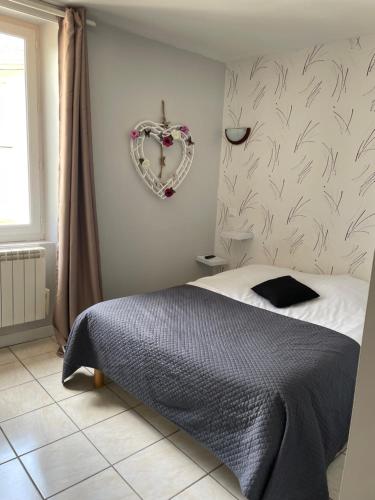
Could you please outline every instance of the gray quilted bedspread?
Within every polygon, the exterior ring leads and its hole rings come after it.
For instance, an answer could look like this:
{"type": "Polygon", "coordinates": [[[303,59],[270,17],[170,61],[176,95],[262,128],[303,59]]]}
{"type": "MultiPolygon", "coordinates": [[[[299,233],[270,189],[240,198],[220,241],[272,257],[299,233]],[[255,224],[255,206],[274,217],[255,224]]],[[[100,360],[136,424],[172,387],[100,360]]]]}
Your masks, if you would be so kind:
{"type": "Polygon", "coordinates": [[[152,293],[103,302],[86,310],[77,318],[70,335],[64,362],[63,380],[80,367],[85,366],[101,369],[108,377],[185,430],[210,450],[236,474],[245,496],[251,500],[328,500],[326,468],[347,441],[352,406],[359,347],[355,341],[334,331],[257,308],[194,286],[185,285],[152,293]]]}

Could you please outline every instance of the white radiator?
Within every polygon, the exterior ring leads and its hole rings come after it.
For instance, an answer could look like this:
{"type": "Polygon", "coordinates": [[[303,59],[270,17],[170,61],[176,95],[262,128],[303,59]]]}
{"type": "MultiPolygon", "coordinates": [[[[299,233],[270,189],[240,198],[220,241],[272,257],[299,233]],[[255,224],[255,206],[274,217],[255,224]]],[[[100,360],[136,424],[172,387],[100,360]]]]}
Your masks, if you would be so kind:
{"type": "Polygon", "coordinates": [[[0,249],[0,327],[9,326],[44,319],[46,316],[48,308],[48,290],[46,290],[46,266],[45,249],[41,247],[30,248],[0,249]]]}

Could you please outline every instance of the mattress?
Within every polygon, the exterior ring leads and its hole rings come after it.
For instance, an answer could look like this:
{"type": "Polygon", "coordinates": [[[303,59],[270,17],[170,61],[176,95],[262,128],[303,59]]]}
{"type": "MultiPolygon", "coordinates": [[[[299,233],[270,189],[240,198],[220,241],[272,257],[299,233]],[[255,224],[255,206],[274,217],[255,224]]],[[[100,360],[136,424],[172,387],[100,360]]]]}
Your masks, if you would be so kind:
{"type": "Polygon", "coordinates": [[[188,284],[210,290],[247,304],[307,322],[323,326],[341,333],[361,344],[365,317],[369,285],[366,281],[355,278],[349,275],[324,275],[303,273],[290,269],[267,265],[258,265],[254,264],[237,269],[228,271],[212,276],[202,278],[188,284]],[[317,299],[286,308],[276,308],[268,301],[251,290],[253,286],[266,280],[279,277],[289,275],[313,289],[321,296],[317,299]]]}

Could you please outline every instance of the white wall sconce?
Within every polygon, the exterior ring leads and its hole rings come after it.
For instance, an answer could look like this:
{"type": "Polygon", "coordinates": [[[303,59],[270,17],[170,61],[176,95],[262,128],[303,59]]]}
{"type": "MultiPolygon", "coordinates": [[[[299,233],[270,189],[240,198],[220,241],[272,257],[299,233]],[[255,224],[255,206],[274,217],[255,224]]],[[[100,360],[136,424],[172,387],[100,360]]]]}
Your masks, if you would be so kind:
{"type": "Polygon", "coordinates": [[[243,143],[247,140],[249,136],[251,131],[251,127],[238,127],[236,128],[226,128],[225,130],[225,134],[226,138],[231,144],[235,145],[239,145],[243,143]]]}

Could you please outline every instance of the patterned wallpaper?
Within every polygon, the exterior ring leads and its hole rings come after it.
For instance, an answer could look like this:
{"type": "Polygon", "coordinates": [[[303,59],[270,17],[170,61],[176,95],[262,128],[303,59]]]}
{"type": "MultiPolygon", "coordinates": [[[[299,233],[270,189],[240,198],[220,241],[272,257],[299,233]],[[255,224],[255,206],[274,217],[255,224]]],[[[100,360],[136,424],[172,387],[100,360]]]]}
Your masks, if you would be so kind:
{"type": "Polygon", "coordinates": [[[375,36],[358,38],[275,56],[266,56],[231,64],[227,67],[223,126],[251,125],[252,130],[247,142],[240,146],[232,146],[223,138],[221,171],[219,184],[216,253],[229,258],[232,268],[252,263],[269,263],[314,273],[349,273],[368,280],[375,243],[375,36]],[[231,220],[253,230],[255,237],[252,241],[239,242],[221,238],[220,233],[231,224],[231,220]]]}

